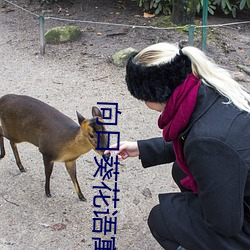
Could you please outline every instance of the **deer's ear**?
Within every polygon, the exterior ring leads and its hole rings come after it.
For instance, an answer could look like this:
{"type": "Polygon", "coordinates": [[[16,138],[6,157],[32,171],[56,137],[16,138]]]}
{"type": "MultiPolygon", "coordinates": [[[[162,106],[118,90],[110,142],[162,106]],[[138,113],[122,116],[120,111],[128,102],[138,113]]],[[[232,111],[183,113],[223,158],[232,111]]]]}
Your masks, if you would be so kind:
{"type": "Polygon", "coordinates": [[[102,117],[102,114],[100,110],[98,110],[100,109],[95,106],[93,106],[92,109],[92,113],[93,117],[98,116],[98,117],[102,117]]]}
{"type": "Polygon", "coordinates": [[[81,125],[82,123],[85,119],[78,111],[76,111],[79,124],[81,125]]]}

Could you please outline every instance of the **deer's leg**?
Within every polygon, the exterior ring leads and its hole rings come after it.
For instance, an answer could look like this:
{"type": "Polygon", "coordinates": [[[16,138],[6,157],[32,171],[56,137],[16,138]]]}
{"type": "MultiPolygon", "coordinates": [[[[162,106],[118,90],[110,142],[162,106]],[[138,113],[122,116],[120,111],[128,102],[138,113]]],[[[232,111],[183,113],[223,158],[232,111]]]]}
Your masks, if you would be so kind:
{"type": "Polygon", "coordinates": [[[3,133],[1,125],[0,127],[0,151],[1,149],[0,159],[4,157],[5,155],[5,151],[4,144],[3,133]]]}
{"type": "Polygon", "coordinates": [[[73,181],[74,186],[80,200],[82,201],[86,201],[86,199],[83,195],[80,188],[77,178],[76,173],[76,163],[75,161],[71,161],[69,162],[65,162],[65,165],[68,172],[70,176],[72,181],[73,181]]]}
{"type": "Polygon", "coordinates": [[[13,151],[15,157],[16,163],[21,172],[25,172],[26,171],[23,166],[20,159],[16,144],[14,141],[10,141],[10,144],[13,151]]]}
{"type": "Polygon", "coordinates": [[[45,170],[45,178],[46,176],[45,185],[45,192],[47,197],[51,197],[50,188],[50,179],[53,169],[54,162],[52,161],[51,161],[50,157],[48,157],[45,155],[43,155],[43,158],[45,170]]]}

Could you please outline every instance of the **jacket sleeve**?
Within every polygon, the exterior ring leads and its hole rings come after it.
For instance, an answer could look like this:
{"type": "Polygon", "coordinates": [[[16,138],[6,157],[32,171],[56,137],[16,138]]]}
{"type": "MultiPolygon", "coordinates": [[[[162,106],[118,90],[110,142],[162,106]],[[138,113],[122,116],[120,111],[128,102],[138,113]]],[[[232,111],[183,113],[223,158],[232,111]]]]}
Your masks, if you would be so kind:
{"type": "Polygon", "coordinates": [[[248,167],[246,163],[234,148],[233,148],[224,141],[207,137],[197,137],[187,141],[184,147],[184,153],[193,176],[198,186],[199,192],[198,196],[204,216],[205,222],[210,229],[215,231],[218,233],[228,237],[237,235],[243,226],[244,214],[244,207],[243,203],[245,186],[248,172],[248,167]]]}
{"type": "Polygon", "coordinates": [[[154,138],[145,140],[139,140],[138,143],[139,151],[140,155],[139,157],[141,160],[142,166],[145,168],[157,165],[168,163],[175,161],[175,154],[173,148],[173,146],[171,142],[166,142],[163,137],[156,137],[158,138],[154,138]]]}

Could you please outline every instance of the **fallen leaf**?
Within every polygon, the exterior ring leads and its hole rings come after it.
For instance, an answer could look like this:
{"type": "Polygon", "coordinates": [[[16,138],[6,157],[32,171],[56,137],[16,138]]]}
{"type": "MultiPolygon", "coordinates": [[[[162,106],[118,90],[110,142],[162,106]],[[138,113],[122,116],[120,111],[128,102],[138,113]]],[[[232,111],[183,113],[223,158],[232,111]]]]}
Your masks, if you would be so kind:
{"type": "Polygon", "coordinates": [[[152,14],[144,12],[144,13],[143,17],[146,18],[151,18],[155,17],[155,14],[152,14]]]}
{"type": "Polygon", "coordinates": [[[148,198],[152,198],[152,194],[149,188],[144,188],[144,190],[142,192],[143,195],[148,198]]]}
{"type": "Polygon", "coordinates": [[[66,229],[66,224],[60,223],[56,224],[55,224],[51,226],[52,230],[55,231],[60,231],[66,229]]]}

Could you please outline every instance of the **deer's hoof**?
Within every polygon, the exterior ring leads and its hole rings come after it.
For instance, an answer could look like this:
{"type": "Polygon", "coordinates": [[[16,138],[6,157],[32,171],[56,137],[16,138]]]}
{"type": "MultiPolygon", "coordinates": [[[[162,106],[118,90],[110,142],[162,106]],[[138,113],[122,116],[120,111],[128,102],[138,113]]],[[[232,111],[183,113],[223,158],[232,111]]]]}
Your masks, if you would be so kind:
{"type": "Polygon", "coordinates": [[[84,196],[80,196],[82,197],[79,197],[80,201],[82,201],[86,202],[87,200],[84,196]]]}
{"type": "Polygon", "coordinates": [[[49,199],[50,198],[52,197],[50,193],[46,193],[46,195],[49,199]]]}

